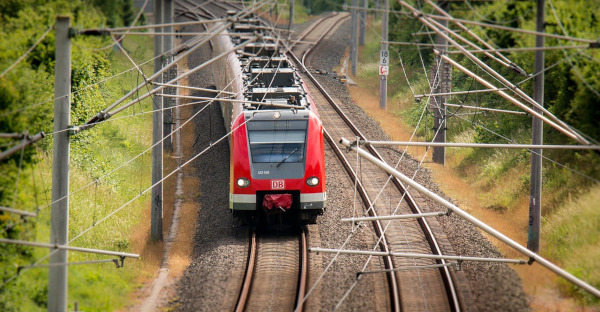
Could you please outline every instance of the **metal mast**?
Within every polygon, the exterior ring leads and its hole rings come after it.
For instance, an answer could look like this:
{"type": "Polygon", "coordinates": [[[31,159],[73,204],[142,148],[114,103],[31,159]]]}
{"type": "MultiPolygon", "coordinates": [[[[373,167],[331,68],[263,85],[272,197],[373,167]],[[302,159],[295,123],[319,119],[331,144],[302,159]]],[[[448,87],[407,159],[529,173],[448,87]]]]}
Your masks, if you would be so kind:
{"type": "MultiPolygon", "coordinates": [[[[153,100],[153,142],[154,146],[152,152],[152,184],[155,185],[152,189],[151,224],[151,239],[155,241],[162,240],[163,196],[162,176],[163,172],[163,149],[162,145],[163,131],[163,101],[162,97],[154,95],[153,100]]],[[[162,67],[162,62],[160,57],[162,54],[162,35],[155,35],[154,40],[154,56],[155,54],[154,69],[155,73],[161,72],[162,67]]],[[[163,12],[163,0],[155,0],[154,5],[154,19],[155,24],[162,24],[163,20],[162,14],[163,12]]],[[[154,81],[157,83],[162,83],[162,79],[161,75],[157,75],[154,81]]],[[[163,31],[157,27],[156,32],[163,31]]]]}
{"type": "MultiPolygon", "coordinates": [[[[69,34],[70,22],[70,17],[58,16],[56,20],[55,62],[55,84],[54,133],[52,180],[52,194],[50,244],[68,245],[69,193],[69,168],[70,146],[68,128],[70,123],[71,59],[71,43],[69,34]]],[[[48,288],[48,311],[55,312],[62,312],[67,311],[68,271],[67,265],[50,266],[48,277],[49,281],[48,288]]],[[[50,264],[66,264],[68,260],[67,250],[53,249],[49,260],[50,264]]]]}
{"type": "MultiPolygon", "coordinates": [[[[530,193],[529,216],[528,237],[527,248],[535,253],[539,252],[539,240],[541,221],[542,174],[542,149],[532,149],[531,160],[530,193]]],[[[536,76],[534,82],[534,100],[543,107],[544,103],[544,64],[545,54],[543,49],[538,49],[535,54],[534,73],[536,76]]],[[[543,142],[543,121],[532,115],[532,145],[541,145],[543,142]]],[[[536,31],[542,34],[545,30],[545,0],[537,0],[537,14],[536,31]]],[[[536,35],[536,47],[544,47],[544,36],[536,35]]],[[[536,107],[532,107],[537,113],[543,114],[542,110],[536,107]]]]}
{"type": "MultiPolygon", "coordinates": [[[[433,141],[443,143],[446,141],[446,108],[445,104],[446,100],[446,96],[437,96],[432,98],[432,102],[430,102],[430,106],[433,112],[434,118],[434,136],[433,141]]],[[[450,91],[450,73],[451,69],[450,65],[439,56],[433,66],[431,77],[431,83],[434,93],[444,93],[450,91]]],[[[433,146],[432,162],[445,165],[445,147],[433,146]]],[[[447,39],[439,34],[436,37],[436,47],[442,55],[447,51],[447,39]]],[[[449,8],[449,3],[445,0],[438,0],[438,4],[440,8],[447,12],[449,8]]],[[[441,21],[440,23],[447,27],[448,21],[441,21]]]]}

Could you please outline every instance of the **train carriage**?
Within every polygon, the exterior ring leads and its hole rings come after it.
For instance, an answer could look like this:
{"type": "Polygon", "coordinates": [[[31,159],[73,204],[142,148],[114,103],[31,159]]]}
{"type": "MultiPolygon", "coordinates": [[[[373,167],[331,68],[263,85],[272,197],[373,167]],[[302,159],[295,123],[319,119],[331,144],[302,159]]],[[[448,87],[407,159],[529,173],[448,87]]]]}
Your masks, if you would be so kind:
{"type": "MultiPolygon", "coordinates": [[[[236,101],[222,101],[221,105],[227,130],[231,131],[230,142],[230,182],[229,207],[235,215],[252,225],[257,225],[264,221],[281,220],[303,224],[315,222],[317,216],[323,213],[327,203],[325,172],[323,128],[313,101],[305,86],[284,54],[280,53],[277,41],[267,35],[261,35],[260,39],[222,58],[214,68],[217,88],[235,94],[228,96],[236,101]]],[[[253,19],[246,23],[242,20],[229,29],[229,33],[224,33],[213,40],[213,56],[234,50],[235,45],[246,39],[249,31],[262,31],[266,28],[258,24],[253,19]]]]}

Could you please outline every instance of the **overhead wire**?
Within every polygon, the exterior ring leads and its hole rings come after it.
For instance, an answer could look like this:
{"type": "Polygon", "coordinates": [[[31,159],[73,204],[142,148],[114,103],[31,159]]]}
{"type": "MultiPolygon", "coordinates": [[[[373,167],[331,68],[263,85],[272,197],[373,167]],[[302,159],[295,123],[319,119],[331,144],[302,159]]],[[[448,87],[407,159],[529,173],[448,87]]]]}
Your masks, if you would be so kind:
{"type": "Polygon", "coordinates": [[[475,25],[483,27],[492,28],[510,31],[532,35],[541,36],[558,39],[585,43],[592,44],[596,44],[598,41],[590,39],[567,36],[549,33],[539,32],[517,28],[479,22],[451,17],[430,14],[424,13],[423,16],[427,18],[431,18],[437,20],[445,20],[449,21],[475,25]]]}
{"type": "MultiPolygon", "coordinates": [[[[23,107],[13,111],[8,112],[0,113],[0,117],[2,117],[13,114],[19,113],[26,110],[35,108],[41,105],[61,99],[68,96],[72,96],[78,93],[86,90],[93,87],[107,82],[122,75],[132,71],[136,68],[133,67],[118,73],[105,78],[97,82],[92,84],[88,84],[84,87],[73,91],[68,95],[61,96],[50,99],[23,107]]],[[[163,56],[161,54],[160,56],[154,57],[141,63],[142,66],[152,61],[156,58],[163,56]]]]}
{"type": "MultiPolygon", "coordinates": [[[[57,201],[52,202],[38,210],[37,212],[50,206],[88,187],[93,184],[98,182],[138,158],[152,149],[155,145],[161,143],[158,142],[134,157],[120,165],[111,171],[101,176],[92,182],[63,197],[56,200],[57,201]]],[[[141,115],[162,111],[174,109],[176,107],[166,108],[153,110],[125,116],[117,117],[93,123],[91,124],[96,125],[110,121],[114,121],[133,117],[137,117],[141,115]]],[[[186,104],[181,104],[177,106],[181,107],[191,105],[206,103],[206,99],[202,101],[194,102],[186,104]]],[[[62,130],[48,134],[50,135],[65,131],[67,130],[62,130]]],[[[180,126],[183,126],[187,123],[185,123],[180,126]]]]}
{"type": "MultiPolygon", "coordinates": [[[[210,40],[232,23],[231,21],[223,25],[213,28],[213,35],[207,37],[194,44],[181,55],[176,58],[168,65],[164,67],[149,78],[151,80],[160,75],[174,64],[178,62],[210,40]]],[[[110,117],[111,110],[123,102],[146,84],[148,83],[145,82],[133,89],[89,120],[88,123],[90,123],[110,117]]],[[[259,9],[270,1],[258,1],[254,6],[250,7],[253,11],[259,9]]],[[[248,15],[250,11],[246,12],[243,11],[233,16],[238,18],[242,18],[248,15]]],[[[156,92],[162,89],[164,87],[158,87],[152,90],[156,92]]],[[[135,104],[135,102],[130,102],[124,106],[135,104]]],[[[190,71],[183,75],[188,75],[194,72],[190,71]]],[[[249,40],[243,44],[247,44],[251,41],[255,40],[249,40]]],[[[125,108],[124,107],[120,107],[117,112],[125,108]]],[[[146,93],[146,97],[150,95],[146,93]]],[[[179,77],[176,80],[183,77],[179,77]]]]}
{"type": "MultiPolygon", "coordinates": [[[[110,213],[106,216],[78,234],[67,243],[68,245],[92,229],[100,223],[106,220],[153,188],[154,186],[168,178],[214,146],[219,143],[225,138],[226,138],[234,131],[243,126],[255,117],[248,118],[241,124],[213,143],[212,143],[205,149],[178,167],[159,181],[147,188],[123,205],[110,213]]],[[[191,117],[170,133],[141,154],[125,162],[129,163],[143,154],[147,151],[152,149],[155,145],[159,144],[174,133],[178,131],[195,117],[199,115],[208,105],[204,105],[206,106],[191,117]]],[[[54,250],[47,255],[37,260],[33,265],[36,265],[48,258],[58,250],[54,250]]],[[[18,273],[0,283],[0,287],[10,282],[16,278],[18,273]]],[[[74,192],[73,192],[49,204],[47,207],[73,194],[74,192]]],[[[97,183],[98,179],[75,191],[77,192],[95,183],[97,183]]],[[[237,77],[230,81],[228,85],[232,83],[237,77]]],[[[213,101],[219,99],[215,97],[213,101]]],[[[243,90],[239,90],[241,93],[243,90]]],[[[112,171],[113,173],[116,169],[112,171]]]]}
{"type": "MultiPolygon", "coordinates": [[[[566,165],[551,159],[546,156],[542,155],[543,158],[555,164],[575,173],[584,177],[592,181],[600,183],[600,181],[575,169],[571,168],[566,165]]],[[[557,62],[552,65],[548,66],[542,71],[540,73],[534,74],[527,78],[517,83],[518,86],[523,83],[528,80],[529,80],[543,72],[547,71],[570,59],[573,56],[565,55],[565,58],[557,62]]],[[[512,143],[517,143],[512,140],[501,135],[487,128],[483,124],[478,123],[477,125],[494,134],[503,138],[512,143]]],[[[459,117],[462,119],[468,121],[470,120],[459,117]]],[[[474,121],[469,121],[472,122],[474,121]]]]}
{"type": "MultiPolygon", "coordinates": [[[[333,264],[336,260],[339,252],[335,254],[335,255],[324,270],[322,271],[320,275],[316,280],[312,287],[308,290],[305,296],[304,301],[305,301],[323,278],[325,274],[328,270],[333,264]]],[[[426,111],[427,111],[429,98],[423,108],[421,115],[413,132],[413,133],[408,141],[412,141],[417,131],[419,126],[422,121],[426,111]]],[[[352,230],[348,236],[340,249],[341,251],[344,247],[352,236],[355,230],[360,227],[360,224],[353,225],[352,230]]],[[[350,288],[338,303],[335,308],[335,309],[339,308],[340,304],[344,299],[357,284],[359,280],[356,280],[350,288]]],[[[391,175],[386,182],[383,187],[381,187],[373,203],[375,203],[382,193],[386,186],[391,180],[391,175]]],[[[402,155],[396,165],[396,167],[398,166],[406,153],[408,147],[405,147],[404,151],[402,155]]],[[[367,211],[374,208],[374,206],[369,206],[371,207],[367,207],[367,211]]],[[[371,257],[365,262],[365,265],[370,261],[371,257]]],[[[426,69],[423,66],[425,73],[427,73],[426,69]]],[[[433,90],[433,89],[430,84],[430,89],[433,90]]],[[[429,80],[427,80],[427,81],[429,85],[429,80]]],[[[426,152],[424,156],[426,156],[426,152]]]]}
{"type": "MultiPolygon", "coordinates": [[[[432,97],[428,97],[421,113],[421,115],[409,140],[409,143],[413,139],[423,118],[428,110],[429,102],[432,97]]],[[[383,186],[381,186],[379,191],[371,205],[364,214],[366,214],[370,209],[376,209],[374,205],[383,193],[392,178],[391,174],[387,179],[383,186]]],[[[349,288],[336,305],[335,310],[339,308],[343,302],[351,292],[358,284],[358,279],[353,283],[349,288]]],[[[390,223],[388,223],[383,230],[382,234],[374,245],[373,249],[377,249],[386,232],[389,227],[390,223]]],[[[429,149],[427,148],[413,175],[413,180],[419,170],[420,169],[429,149]]],[[[392,215],[396,213],[404,199],[404,198],[408,191],[408,187],[403,193],[392,215]]],[[[395,168],[397,168],[404,157],[407,151],[408,146],[406,146],[400,158],[396,163],[395,168]]],[[[373,256],[369,256],[363,267],[363,271],[365,270],[368,264],[373,258],[373,256]]],[[[426,79],[429,85],[431,94],[436,87],[437,86],[432,86],[429,79],[426,79]]],[[[423,65],[424,72],[427,77],[427,73],[422,56],[419,51],[421,61],[423,65]]],[[[438,127],[432,139],[436,137],[442,127],[438,127]]],[[[440,72],[439,68],[442,62],[438,62],[438,70],[436,70],[436,76],[440,72]]],[[[443,120],[440,124],[444,124],[445,120],[445,116],[442,113],[443,120]]],[[[422,283],[420,283],[421,287],[421,294],[424,296],[422,283]]],[[[433,79],[439,83],[440,83],[440,79],[433,79]]],[[[418,277],[420,280],[420,272],[418,272],[418,277]]],[[[408,248],[410,248],[410,244],[407,244],[408,248]]],[[[438,111],[440,108],[438,104],[438,111]]]]}
{"type": "MultiPolygon", "coordinates": [[[[589,180],[596,183],[600,183],[600,180],[597,179],[582,172],[572,168],[564,164],[554,160],[548,157],[544,154],[540,155],[529,149],[525,149],[528,151],[535,154],[540,156],[546,160],[552,163],[568,170],[589,180]]],[[[515,144],[519,143],[495,131],[490,129],[484,125],[478,122],[469,120],[459,116],[456,116],[459,118],[469,122],[483,129],[488,132],[505,140],[510,143],[515,144]]]]}
{"type": "MultiPolygon", "coordinates": [[[[480,66],[485,69],[485,71],[493,75],[503,83],[510,87],[513,92],[543,112],[545,116],[531,110],[530,113],[543,120],[561,132],[575,140],[583,144],[589,144],[589,141],[584,138],[575,131],[572,126],[559,119],[521,90],[517,88],[505,78],[483,62],[471,54],[469,53],[450,37],[439,30],[440,27],[446,29],[444,26],[432,19],[423,18],[424,15],[418,15],[417,18],[422,22],[427,24],[431,28],[445,38],[447,41],[460,50],[471,60],[480,66]],[[550,122],[548,118],[552,119],[554,122],[550,122]]],[[[399,1],[402,5],[406,6],[413,11],[413,15],[419,13],[404,1],[399,1]]],[[[527,109],[523,105],[516,102],[513,102],[525,109],[527,109]]]]}

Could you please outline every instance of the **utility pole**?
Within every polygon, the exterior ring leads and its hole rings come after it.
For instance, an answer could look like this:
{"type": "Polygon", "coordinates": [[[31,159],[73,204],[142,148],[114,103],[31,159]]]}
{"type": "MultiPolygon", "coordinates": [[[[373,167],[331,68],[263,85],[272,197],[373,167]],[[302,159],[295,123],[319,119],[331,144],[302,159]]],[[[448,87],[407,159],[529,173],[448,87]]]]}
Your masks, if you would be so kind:
{"type": "Polygon", "coordinates": [[[361,0],[361,6],[362,10],[360,10],[360,26],[359,41],[359,45],[364,47],[365,43],[365,37],[366,25],[365,27],[367,17],[366,10],[368,7],[368,0],[361,0]]]}
{"type": "MultiPolygon", "coordinates": [[[[539,253],[539,246],[541,219],[542,176],[542,149],[532,149],[531,156],[530,196],[529,211],[528,236],[527,246],[529,250],[539,253]]],[[[545,55],[543,49],[539,49],[535,53],[534,69],[536,76],[534,82],[534,100],[543,107],[544,103],[544,75],[545,55]]],[[[532,115],[532,145],[543,145],[543,121],[532,115]]],[[[545,32],[545,0],[537,0],[537,12],[536,31],[540,33],[545,32]]],[[[536,47],[544,47],[544,36],[536,35],[536,47]]],[[[535,111],[541,114],[544,112],[534,106],[535,111]]]]}
{"type": "MultiPolygon", "coordinates": [[[[172,136],[169,136],[172,130],[173,120],[172,116],[173,112],[172,108],[174,105],[175,98],[168,98],[163,100],[164,111],[163,112],[163,151],[168,153],[172,152],[172,136]]],[[[170,35],[166,36],[161,36],[163,39],[163,47],[162,51],[168,53],[163,58],[163,64],[166,65],[172,62],[172,55],[170,51],[173,49],[173,36],[170,35]]],[[[173,0],[163,0],[163,22],[170,25],[173,21],[173,15],[174,11],[173,0]]],[[[163,81],[170,81],[171,79],[172,68],[164,73],[163,81]]],[[[167,33],[173,33],[173,26],[169,26],[160,29],[167,33]]],[[[174,87],[168,87],[163,90],[168,94],[174,94],[174,87]]]]}
{"type": "Polygon", "coordinates": [[[294,23],[294,8],[295,0],[290,0],[289,17],[289,25],[288,30],[292,30],[291,29],[294,23]]]}
{"type": "MultiPolygon", "coordinates": [[[[434,136],[433,141],[443,143],[446,141],[446,108],[445,104],[447,96],[434,96],[430,102],[430,109],[432,109],[434,117],[434,136]]],[[[441,56],[437,56],[430,78],[432,87],[432,93],[445,93],[450,92],[450,78],[451,68],[449,64],[443,60],[441,56]]],[[[434,163],[445,165],[445,147],[435,146],[433,149],[432,159],[434,163]]],[[[436,47],[442,55],[447,51],[447,40],[442,36],[438,34],[436,37],[436,47]]],[[[447,12],[449,8],[449,2],[446,0],[438,0],[437,3],[440,8],[447,12]]],[[[448,26],[448,21],[440,21],[441,24],[446,27],[448,26]]]]}
{"type": "MultiPolygon", "coordinates": [[[[152,164],[152,185],[155,185],[152,189],[151,224],[151,240],[158,241],[162,240],[163,201],[163,189],[161,180],[163,175],[163,149],[161,141],[163,137],[163,101],[162,97],[155,95],[153,98],[153,137],[152,164]]],[[[162,54],[162,36],[157,34],[154,38],[154,54],[155,58],[154,65],[154,72],[159,72],[162,68],[162,62],[160,58],[162,54]]],[[[163,20],[162,14],[163,10],[163,0],[154,0],[154,24],[162,24],[163,20]]],[[[154,81],[158,83],[162,82],[162,76],[158,75],[154,81]]],[[[162,31],[161,27],[156,29],[157,32],[162,31]]]]}
{"type": "MultiPolygon", "coordinates": [[[[71,108],[70,104],[71,80],[71,43],[69,34],[70,24],[70,17],[64,16],[57,16],[56,21],[55,60],[55,95],[54,120],[54,133],[52,179],[52,194],[50,244],[68,245],[69,193],[69,163],[70,151],[69,132],[64,130],[69,129],[71,108]]],[[[53,249],[49,261],[51,265],[56,264],[55,266],[50,266],[48,278],[48,312],[62,312],[67,311],[68,271],[68,255],[66,250],[53,249]]]]}
{"type": "Polygon", "coordinates": [[[389,0],[384,0],[383,2],[382,23],[382,38],[380,54],[380,87],[379,107],[385,110],[387,106],[387,70],[383,71],[381,67],[385,66],[389,66],[389,62],[388,39],[388,21],[389,17],[388,12],[389,4],[389,0]]]}
{"type": "Polygon", "coordinates": [[[358,0],[352,0],[351,19],[351,39],[350,41],[351,45],[350,50],[350,55],[352,71],[351,72],[354,77],[357,73],[357,42],[357,13],[356,8],[358,5],[358,0]]]}

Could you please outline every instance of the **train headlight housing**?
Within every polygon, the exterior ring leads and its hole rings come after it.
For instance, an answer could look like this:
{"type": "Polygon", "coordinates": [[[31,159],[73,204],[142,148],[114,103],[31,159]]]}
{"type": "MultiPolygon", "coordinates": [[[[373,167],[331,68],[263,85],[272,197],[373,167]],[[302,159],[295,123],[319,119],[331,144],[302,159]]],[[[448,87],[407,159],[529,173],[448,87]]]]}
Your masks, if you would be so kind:
{"type": "Polygon", "coordinates": [[[240,178],[236,181],[238,187],[245,188],[249,186],[250,185],[250,181],[246,178],[242,178],[244,177],[240,178]]]}
{"type": "Polygon", "coordinates": [[[311,177],[306,180],[306,184],[310,186],[317,186],[320,182],[320,180],[316,177],[311,177]]]}

